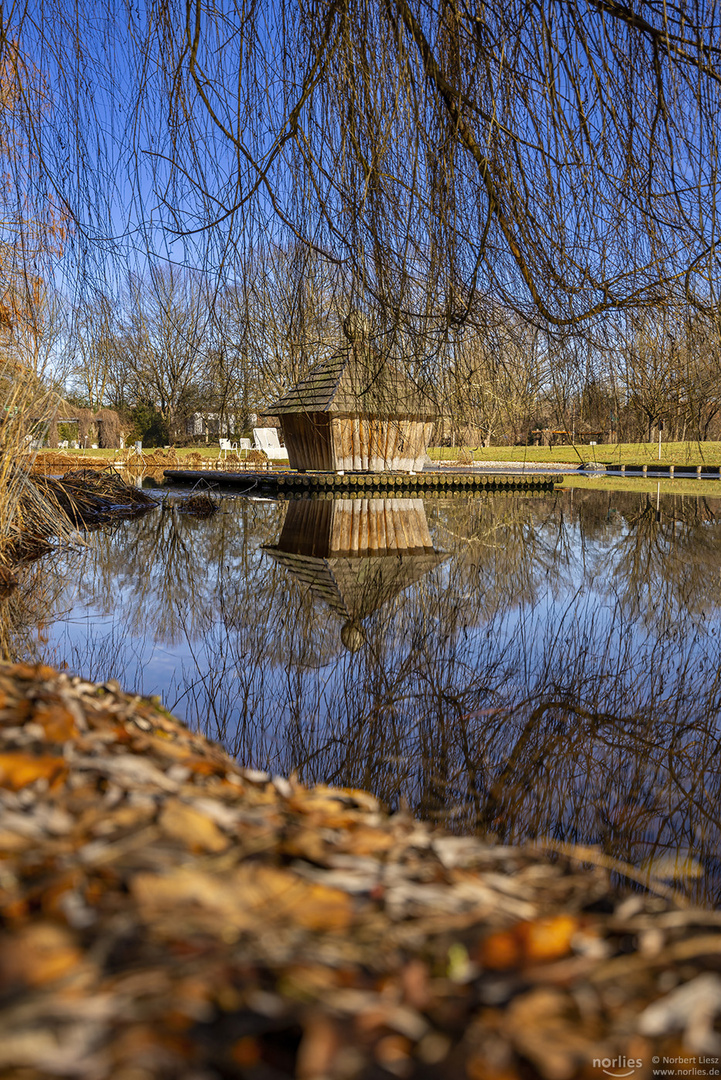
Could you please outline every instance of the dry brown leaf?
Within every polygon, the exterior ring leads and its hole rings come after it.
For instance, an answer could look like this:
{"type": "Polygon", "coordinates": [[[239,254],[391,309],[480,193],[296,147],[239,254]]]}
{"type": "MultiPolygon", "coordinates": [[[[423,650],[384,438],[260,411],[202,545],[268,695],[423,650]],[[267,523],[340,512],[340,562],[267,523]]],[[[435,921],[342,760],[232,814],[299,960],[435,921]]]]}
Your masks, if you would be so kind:
{"type": "Polygon", "coordinates": [[[314,863],[322,862],[328,845],[316,829],[306,828],[293,831],[282,839],[280,846],[282,853],[291,857],[304,859],[314,863]]]}
{"type": "Polygon", "coordinates": [[[579,920],[573,916],[564,914],[519,924],[518,933],[523,946],[524,959],[528,962],[548,962],[566,956],[571,950],[571,942],[579,927],[579,920]]]}
{"type": "Polygon", "coordinates": [[[45,985],[78,970],[83,960],[83,955],[70,932],[54,923],[48,922],[40,922],[20,928],[13,936],[0,940],[0,986],[8,988],[22,984],[37,987],[45,985]]]}
{"type": "Polygon", "coordinates": [[[67,893],[77,889],[83,883],[83,875],[75,869],[57,875],[46,887],[43,891],[41,899],[41,907],[46,916],[63,918],[61,903],[67,893]]]}
{"type": "Polygon", "coordinates": [[[510,1066],[496,1066],[493,1062],[489,1062],[485,1057],[471,1057],[466,1066],[466,1074],[469,1080],[518,1080],[519,1074],[517,1070],[510,1066]]]}
{"type": "Polygon", "coordinates": [[[350,829],[346,833],[334,847],[338,851],[344,851],[358,855],[372,855],[389,850],[398,842],[391,832],[379,830],[363,824],[350,829]]]}
{"type": "Polygon", "coordinates": [[[52,742],[64,742],[76,736],[78,732],[74,718],[68,709],[61,705],[54,705],[38,704],[35,709],[32,720],[43,728],[46,739],[52,742]]]}
{"type": "Polygon", "coordinates": [[[182,842],[192,849],[211,852],[219,852],[229,847],[230,841],[209,817],[178,799],[168,799],[161,812],[158,823],[163,832],[171,838],[182,842]]]}
{"type": "Polygon", "coordinates": [[[67,765],[63,758],[55,756],[36,756],[26,753],[17,752],[0,754],[0,786],[12,790],[18,790],[40,779],[48,780],[51,784],[60,780],[66,775],[68,770],[67,765]]]}
{"type": "Polygon", "coordinates": [[[381,805],[378,799],[369,792],[361,789],[351,788],[338,788],[330,790],[351,798],[362,808],[370,812],[376,812],[380,810],[381,805]]]}
{"type": "Polygon", "coordinates": [[[346,929],[352,921],[352,902],[346,894],[339,890],[304,881],[291,871],[259,864],[240,866],[235,872],[222,875],[211,874],[191,867],[181,867],[164,874],[138,873],[132,881],[131,888],[145,919],[151,922],[158,915],[173,909],[182,920],[184,905],[196,905],[219,916],[224,922],[218,926],[219,933],[230,927],[240,932],[256,928],[260,925],[290,920],[297,925],[309,930],[329,932],[346,929]]]}
{"type": "Polygon", "coordinates": [[[233,1062],[241,1068],[250,1069],[254,1067],[260,1060],[261,1054],[257,1039],[251,1036],[244,1036],[237,1040],[232,1046],[229,1051],[229,1055],[233,1062]]]}
{"type": "Polygon", "coordinates": [[[519,965],[522,960],[522,949],[521,944],[514,932],[509,930],[495,932],[484,939],[478,951],[478,959],[483,967],[490,970],[506,970],[519,965]]]}
{"type": "Polygon", "coordinates": [[[577,1074],[578,1067],[588,1063],[594,1043],[584,1032],[569,997],[556,989],[541,987],[521,996],[510,1003],[505,1018],[505,1025],[508,1036],[519,1052],[533,1063],[541,1075],[549,1080],[568,1080],[577,1074]]]}
{"type": "Polygon", "coordinates": [[[319,1077],[331,1075],[331,1067],[335,1056],[343,1042],[336,1024],[329,1018],[318,1015],[311,1015],[306,1023],[296,1062],[296,1077],[300,1080],[315,1080],[319,1077]]]}
{"type": "MultiPolygon", "coordinates": [[[[185,908],[197,905],[221,919],[226,926],[241,931],[256,927],[257,919],[243,904],[242,898],[227,877],[220,877],[189,866],[176,868],[165,874],[137,873],[130,884],[131,892],[139,905],[142,917],[150,923],[159,915],[172,911],[176,914],[179,927],[186,913],[185,908]]],[[[218,924],[218,931],[223,930],[223,924],[218,924]]]]}
{"type": "Polygon", "coordinates": [[[311,795],[300,798],[294,797],[288,800],[288,807],[291,812],[302,814],[310,826],[337,829],[348,829],[354,827],[358,822],[361,811],[350,809],[345,809],[340,801],[326,798],[316,799],[311,795]]]}
{"type": "Polygon", "coordinates": [[[0,853],[18,853],[34,845],[36,842],[31,836],[25,835],[6,829],[0,828],[0,853]]]}
{"type": "Polygon", "coordinates": [[[33,709],[32,703],[26,699],[21,699],[23,700],[12,702],[12,706],[7,708],[7,711],[2,720],[3,724],[16,725],[21,725],[31,716],[33,709]]]}
{"type": "Polygon", "coordinates": [[[549,962],[566,956],[571,950],[571,942],[580,925],[579,919],[570,915],[560,915],[518,923],[510,929],[497,932],[488,936],[481,944],[477,957],[482,965],[491,970],[504,970],[524,964],[549,962]]]}
{"type": "Polygon", "coordinates": [[[40,664],[32,665],[24,662],[20,662],[14,665],[13,673],[20,679],[29,680],[48,680],[57,676],[56,670],[46,665],[40,664]]]}
{"type": "Polygon", "coordinates": [[[320,931],[332,931],[346,929],[352,921],[352,903],[348,895],[340,890],[304,880],[292,872],[279,868],[257,864],[246,864],[239,867],[233,878],[250,908],[262,912],[278,921],[289,919],[305,929],[320,931]]]}

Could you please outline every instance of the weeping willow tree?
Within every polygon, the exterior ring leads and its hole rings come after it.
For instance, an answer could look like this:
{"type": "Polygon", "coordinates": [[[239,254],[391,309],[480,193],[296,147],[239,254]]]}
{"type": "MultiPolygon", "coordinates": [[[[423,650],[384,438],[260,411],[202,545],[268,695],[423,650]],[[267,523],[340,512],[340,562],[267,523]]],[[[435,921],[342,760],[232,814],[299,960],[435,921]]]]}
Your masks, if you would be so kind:
{"type": "Polygon", "coordinates": [[[708,308],[717,302],[718,144],[721,13],[711,0],[679,5],[644,3],[633,8],[607,0],[495,4],[416,0],[313,0],[208,4],[193,2],[100,7],[66,0],[44,20],[33,8],[9,12],[6,33],[44,74],[50,100],[37,146],[85,246],[107,239],[128,217],[137,244],[154,248],[177,241],[186,255],[233,274],[262,236],[293,236],[321,253],[370,305],[381,305],[393,315],[461,325],[490,299],[553,325],[579,324],[605,312],[681,299],[708,308]]]}
{"type": "MultiPolygon", "coordinates": [[[[509,0],[503,4],[466,0],[184,0],[147,0],[142,4],[61,0],[51,11],[29,3],[0,12],[0,43],[23,91],[38,189],[50,193],[68,225],[63,268],[75,287],[112,293],[117,268],[162,258],[204,271],[219,288],[242,289],[251,300],[271,251],[306,251],[334,296],[323,308],[362,307],[388,351],[402,357],[418,378],[437,387],[467,338],[520,320],[555,342],[603,332],[610,343],[640,311],[672,311],[718,324],[718,122],[721,87],[721,11],[713,1],[622,3],[611,0],[509,0]],[[28,94],[22,73],[32,66],[43,88],[28,94]]],[[[318,294],[292,284],[287,294],[315,304],[318,294]]]]}
{"type": "Polygon", "coordinates": [[[60,312],[53,280],[53,265],[62,254],[66,233],[65,214],[46,174],[38,126],[43,116],[51,117],[46,85],[34,64],[10,35],[0,7],[0,584],[8,580],[5,567],[28,547],[60,528],[60,517],[28,480],[28,469],[33,443],[51,420],[59,402],[50,361],[59,334],[60,312]]]}

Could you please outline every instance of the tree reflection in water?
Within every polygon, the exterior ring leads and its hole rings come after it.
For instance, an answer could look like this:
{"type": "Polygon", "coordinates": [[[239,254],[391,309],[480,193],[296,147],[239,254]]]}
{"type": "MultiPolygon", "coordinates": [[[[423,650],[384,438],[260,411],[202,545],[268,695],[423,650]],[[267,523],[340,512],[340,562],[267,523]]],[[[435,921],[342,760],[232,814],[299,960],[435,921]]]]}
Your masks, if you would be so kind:
{"type": "Polygon", "coordinates": [[[131,691],[162,694],[165,705],[222,742],[246,764],[317,781],[372,789],[392,807],[402,803],[459,831],[482,831],[509,842],[540,836],[600,845],[611,855],[638,865],[670,855],[684,863],[685,886],[696,901],[715,904],[721,884],[719,818],[720,631],[721,501],[663,496],[657,521],[656,496],[575,491],[539,498],[498,496],[425,502],[425,521],[435,552],[357,554],[331,546],[293,554],[291,529],[283,529],[287,507],[283,503],[225,499],[219,515],[196,522],[171,506],[97,537],[88,551],[45,560],[65,586],[53,590],[42,616],[43,634],[5,630],[10,650],[68,666],[95,680],[118,676],[131,691]],[[321,569],[336,581],[335,599],[320,582],[321,569]],[[340,635],[349,620],[362,631],[360,638],[340,635]],[[292,558],[317,561],[295,573],[292,558]],[[431,559],[421,574],[413,559],[431,559]]]}

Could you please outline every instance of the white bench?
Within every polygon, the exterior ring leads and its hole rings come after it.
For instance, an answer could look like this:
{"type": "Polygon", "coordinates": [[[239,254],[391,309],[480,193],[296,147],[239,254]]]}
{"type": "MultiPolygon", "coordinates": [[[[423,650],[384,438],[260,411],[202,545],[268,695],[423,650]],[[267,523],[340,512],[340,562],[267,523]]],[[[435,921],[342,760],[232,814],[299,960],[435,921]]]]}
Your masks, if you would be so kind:
{"type": "Polygon", "coordinates": [[[269,458],[273,458],[281,460],[288,460],[288,452],[286,448],[281,446],[279,440],[276,428],[254,428],[253,433],[255,444],[255,449],[263,451],[269,458]]]}

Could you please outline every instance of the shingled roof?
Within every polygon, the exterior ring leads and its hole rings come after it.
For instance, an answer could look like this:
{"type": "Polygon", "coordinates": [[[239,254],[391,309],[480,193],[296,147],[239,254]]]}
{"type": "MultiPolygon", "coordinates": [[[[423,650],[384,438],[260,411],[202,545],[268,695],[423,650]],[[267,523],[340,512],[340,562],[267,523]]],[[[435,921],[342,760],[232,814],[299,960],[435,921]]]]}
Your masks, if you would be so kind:
{"type": "Polygon", "coordinates": [[[263,549],[273,560],[279,563],[302,584],[310,587],[313,593],[341,617],[357,622],[363,619],[437,567],[448,558],[447,554],[434,552],[419,554],[396,553],[392,556],[346,556],[321,558],[290,553],[269,545],[263,549]]]}
{"type": "Polygon", "coordinates": [[[266,408],[267,413],[275,415],[294,413],[320,413],[385,417],[411,417],[432,419],[436,414],[434,407],[409,378],[378,351],[365,342],[352,343],[327,360],[316,365],[307,376],[285,395],[266,408]]]}

